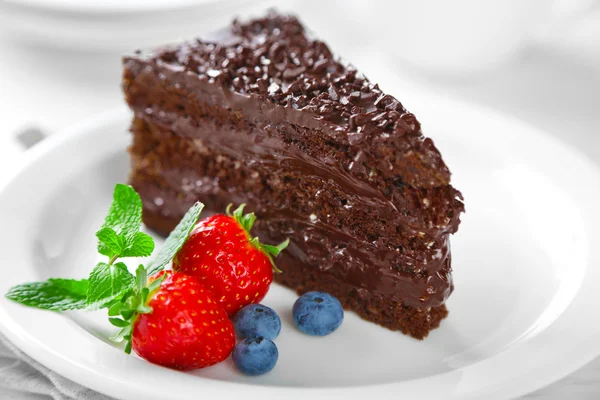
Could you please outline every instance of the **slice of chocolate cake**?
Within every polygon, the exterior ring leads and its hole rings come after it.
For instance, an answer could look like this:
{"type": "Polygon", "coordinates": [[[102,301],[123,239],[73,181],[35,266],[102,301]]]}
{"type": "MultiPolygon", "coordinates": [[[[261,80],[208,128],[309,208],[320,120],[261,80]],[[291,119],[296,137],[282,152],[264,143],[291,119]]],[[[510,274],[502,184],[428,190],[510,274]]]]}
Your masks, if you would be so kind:
{"type": "Polygon", "coordinates": [[[450,173],[432,141],[422,135],[419,122],[395,98],[385,93],[352,67],[339,61],[323,42],[310,38],[296,18],[272,14],[247,23],[234,22],[231,27],[207,38],[125,58],[123,87],[134,117],[131,129],[133,133],[131,182],[144,201],[144,222],[151,228],[166,235],[197,199],[214,211],[222,212],[228,203],[244,203],[259,216],[254,232],[267,243],[277,243],[289,237],[292,243],[276,262],[284,272],[274,279],[300,292],[320,290],[335,294],[346,308],[356,311],[363,318],[421,339],[448,314],[444,303],[452,291],[449,235],[457,230],[463,206],[460,193],[450,185],[450,173]]]}

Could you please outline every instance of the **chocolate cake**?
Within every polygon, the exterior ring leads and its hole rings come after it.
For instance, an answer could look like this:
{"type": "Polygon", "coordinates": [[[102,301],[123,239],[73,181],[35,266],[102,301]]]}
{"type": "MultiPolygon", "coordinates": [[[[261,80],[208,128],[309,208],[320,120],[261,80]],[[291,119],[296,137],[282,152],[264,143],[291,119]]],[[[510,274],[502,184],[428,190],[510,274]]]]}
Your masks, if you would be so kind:
{"type": "Polygon", "coordinates": [[[337,296],[345,308],[353,310],[365,319],[422,340],[448,314],[444,303],[453,290],[449,235],[457,231],[463,206],[461,194],[450,185],[450,173],[431,139],[423,137],[419,122],[398,100],[383,91],[354,68],[335,57],[323,42],[310,37],[295,17],[273,14],[245,23],[235,21],[230,27],[205,38],[145,53],[139,52],[124,59],[124,93],[134,115],[131,129],[133,133],[131,182],[144,201],[144,223],[159,233],[167,234],[196,200],[204,202],[209,210],[222,212],[229,203],[244,203],[259,216],[253,232],[265,243],[278,243],[288,237],[292,242],[276,261],[282,272],[275,280],[298,291],[322,290],[337,296]]]}

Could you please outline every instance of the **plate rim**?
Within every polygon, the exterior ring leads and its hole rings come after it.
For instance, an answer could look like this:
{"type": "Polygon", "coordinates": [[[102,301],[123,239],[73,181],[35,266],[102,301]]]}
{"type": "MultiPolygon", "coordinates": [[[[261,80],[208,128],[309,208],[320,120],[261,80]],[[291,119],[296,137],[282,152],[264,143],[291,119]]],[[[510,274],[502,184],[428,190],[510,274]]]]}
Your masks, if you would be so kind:
{"type": "MultiPolygon", "coordinates": [[[[447,385],[447,378],[461,373],[462,369],[457,369],[432,376],[407,381],[366,386],[343,388],[310,388],[270,387],[234,382],[228,382],[209,379],[183,374],[185,376],[203,380],[203,393],[223,394],[223,390],[232,391],[232,387],[243,388],[247,398],[261,398],[267,390],[273,394],[284,395],[288,398],[302,398],[307,395],[331,398],[344,398],[349,396],[384,395],[392,390],[415,390],[425,382],[436,381],[442,385],[447,385]]],[[[97,375],[97,371],[92,371],[81,367],[45,346],[19,327],[4,310],[0,302],[0,331],[16,346],[30,357],[71,380],[78,382],[97,391],[118,397],[121,392],[117,393],[113,388],[98,379],[108,377],[97,375]]],[[[552,369],[546,368],[542,377],[529,381],[522,381],[517,385],[492,388],[482,386],[479,393],[461,393],[455,390],[452,395],[455,399],[498,398],[502,398],[525,394],[545,386],[569,374],[597,357],[600,353],[600,343],[592,344],[581,357],[566,363],[563,358],[552,369]]],[[[123,106],[77,124],[61,133],[53,135],[26,153],[21,164],[10,178],[5,180],[0,189],[0,200],[4,193],[28,166],[32,165],[44,156],[58,148],[64,143],[89,133],[120,118],[130,118],[129,111],[123,106]]],[[[512,116],[507,116],[485,107],[460,100],[446,98],[428,93],[425,97],[452,104],[463,110],[473,110],[508,125],[539,134],[555,146],[561,146],[565,153],[569,153],[578,159],[592,172],[600,177],[600,170],[585,154],[551,135],[545,134],[542,130],[512,116]]],[[[182,374],[161,368],[162,373],[181,378],[182,374]]],[[[467,366],[465,369],[488,361],[488,359],[467,366]]],[[[598,282],[593,282],[596,289],[600,288],[598,282]]],[[[586,272],[592,267],[587,263],[586,272]]],[[[570,306],[563,313],[569,312],[570,306]]],[[[456,387],[452,383],[449,388],[456,387]]]]}

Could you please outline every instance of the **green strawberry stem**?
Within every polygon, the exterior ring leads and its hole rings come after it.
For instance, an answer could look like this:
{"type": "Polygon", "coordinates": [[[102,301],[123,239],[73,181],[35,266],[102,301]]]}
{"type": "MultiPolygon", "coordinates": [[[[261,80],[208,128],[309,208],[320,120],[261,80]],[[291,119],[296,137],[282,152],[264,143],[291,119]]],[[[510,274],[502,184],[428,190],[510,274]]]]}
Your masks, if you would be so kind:
{"type": "Polygon", "coordinates": [[[247,204],[242,204],[231,213],[230,211],[233,205],[230,203],[226,209],[226,213],[237,221],[245,231],[250,243],[265,254],[269,259],[273,268],[273,272],[278,273],[283,273],[275,264],[273,257],[277,257],[289,244],[289,238],[275,246],[261,243],[258,237],[252,237],[250,233],[252,227],[257,217],[253,212],[245,214],[242,212],[247,204]]]}
{"type": "Polygon", "coordinates": [[[136,286],[129,291],[117,302],[111,306],[108,312],[109,318],[109,322],[114,326],[121,328],[117,335],[111,338],[114,341],[125,341],[125,353],[130,354],[132,347],[132,340],[133,328],[137,317],[141,314],[147,314],[153,312],[152,308],[148,306],[149,299],[154,292],[159,289],[162,282],[165,278],[167,274],[163,274],[148,285],[147,269],[141,264],[136,271],[136,286]]]}

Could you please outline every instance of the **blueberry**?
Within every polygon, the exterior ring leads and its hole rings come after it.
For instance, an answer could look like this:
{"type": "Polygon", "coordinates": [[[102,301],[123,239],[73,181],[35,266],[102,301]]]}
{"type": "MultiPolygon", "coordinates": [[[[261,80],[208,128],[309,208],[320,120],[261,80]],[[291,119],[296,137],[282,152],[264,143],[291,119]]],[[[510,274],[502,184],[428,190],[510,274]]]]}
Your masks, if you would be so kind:
{"type": "Polygon", "coordinates": [[[273,340],[279,335],[281,328],[281,321],[276,312],[272,309],[263,305],[257,304],[251,304],[241,309],[236,315],[234,323],[235,331],[238,337],[247,338],[261,336],[266,339],[273,340]]]}
{"type": "Polygon", "coordinates": [[[308,292],[298,298],[293,307],[293,316],[296,326],[303,332],[310,335],[320,336],[324,336],[329,334],[336,330],[342,323],[344,315],[343,309],[338,299],[327,293],[321,292],[308,292]]]}
{"type": "Polygon", "coordinates": [[[247,375],[253,375],[253,376],[265,374],[273,369],[278,359],[278,350],[276,346],[271,340],[260,337],[253,337],[246,339],[235,346],[232,356],[233,361],[238,370],[247,375]]]}

